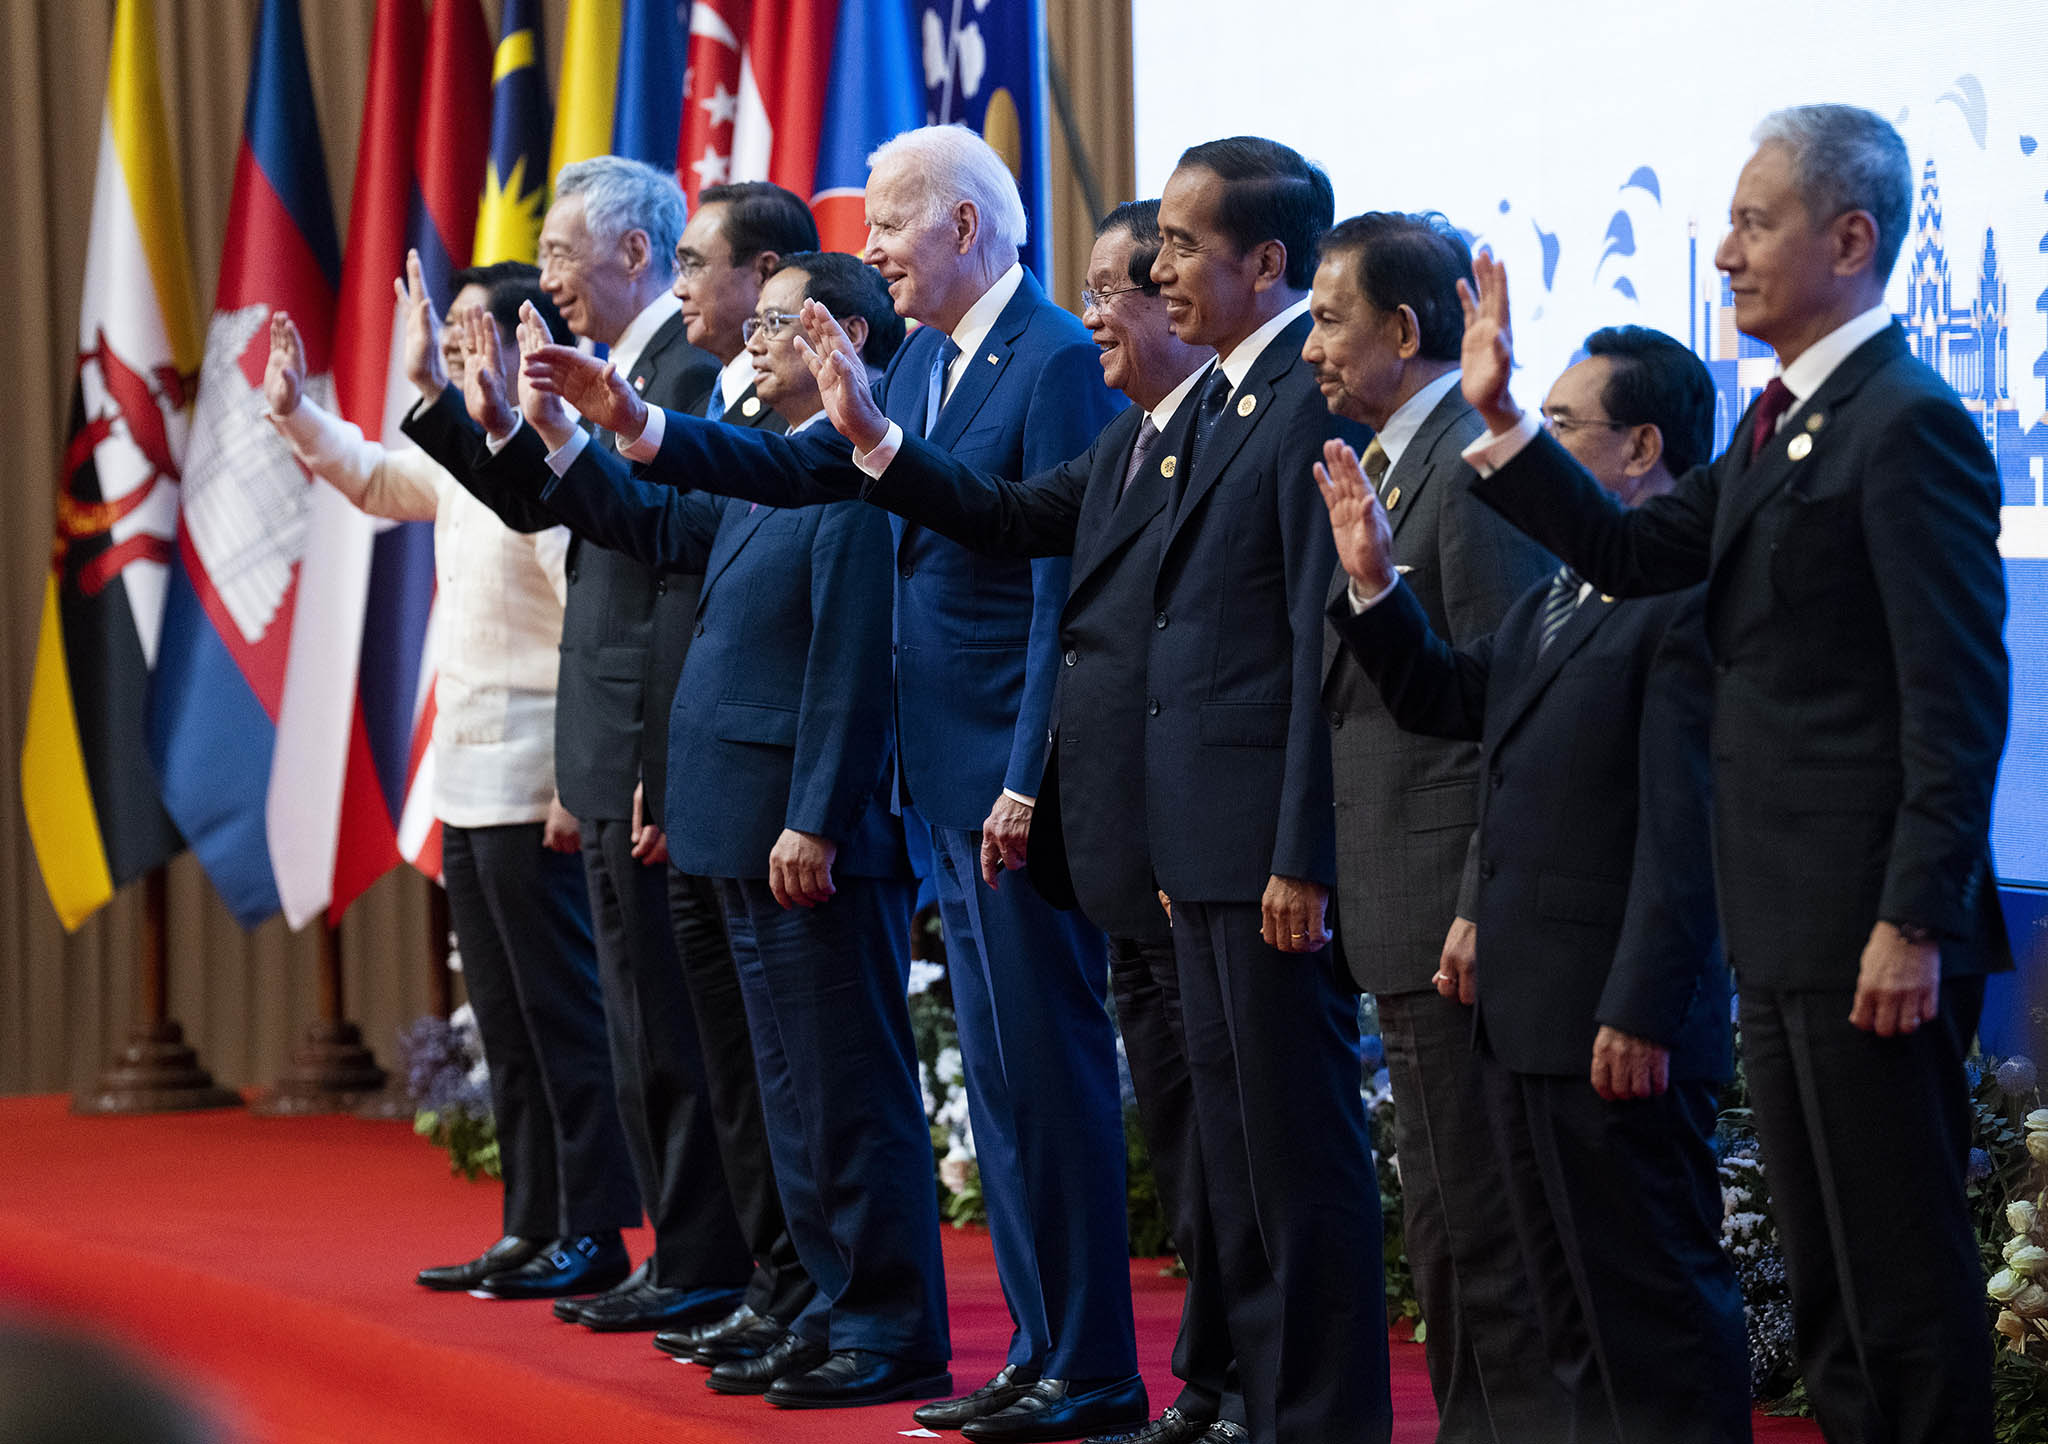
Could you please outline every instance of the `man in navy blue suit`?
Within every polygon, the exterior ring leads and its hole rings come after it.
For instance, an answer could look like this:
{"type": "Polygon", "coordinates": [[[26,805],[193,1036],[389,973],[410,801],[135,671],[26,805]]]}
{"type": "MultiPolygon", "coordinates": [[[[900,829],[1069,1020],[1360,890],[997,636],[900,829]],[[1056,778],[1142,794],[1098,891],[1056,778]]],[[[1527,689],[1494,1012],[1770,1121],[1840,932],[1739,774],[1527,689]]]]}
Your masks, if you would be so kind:
{"type": "MultiPolygon", "coordinates": [[[[761,1393],[782,1408],[827,1408],[933,1396],[951,1388],[936,1205],[905,997],[911,893],[900,825],[889,809],[888,526],[857,503],[787,511],[638,481],[604,446],[591,446],[560,401],[526,388],[526,415],[550,449],[543,499],[581,534],[656,567],[701,567],[705,574],[690,653],[671,708],[666,841],[677,868],[715,880],[727,918],[761,1080],[772,1157],[790,1234],[817,1290],[781,1339],[759,1356],[718,1363],[706,1380],[719,1393],[761,1393]]],[[[869,358],[887,359],[903,333],[874,274],[850,256],[810,252],[789,257],[767,281],[746,329],[757,395],[798,433],[821,416],[815,383],[793,344],[799,305],[812,294],[851,313],[869,358]]],[[[523,345],[547,339],[528,325],[523,345]]]]}
{"type": "MultiPolygon", "coordinates": [[[[894,637],[899,806],[916,809],[930,828],[978,1157],[998,1266],[1015,1329],[1004,1370],[970,1395],[917,1411],[927,1427],[976,1426],[977,1440],[1059,1439],[1141,1425],[1148,1414],[1130,1318],[1121,1121],[1101,932],[1041,899],[1030,878],[1025,847],[1043,770],[1067,560],[986,558],[923,528],[894,520],[894,637]],[[994,890],[981,885],[984,863],[1009,869],[994,890]]],[[[928,127],[896,137],[874,155],[866,196],[870,261],[888,284],[896,312],[924,323],[892,361],[880,386],[893,434],[924,437],[973,466],[1009,476],[1033,474],[1083,450],[1116,411],[1087,334],[1017,263],[1026,218],[1009,167],[979,138],[959,127],[928,127]]],[[[528,375],[619,435],[650,477],[784,507],[856,496],[887,455],[856,456],[836,432],[772,438],[654,409],[579,353],[550,346],[527,360],[528,375]]]]}

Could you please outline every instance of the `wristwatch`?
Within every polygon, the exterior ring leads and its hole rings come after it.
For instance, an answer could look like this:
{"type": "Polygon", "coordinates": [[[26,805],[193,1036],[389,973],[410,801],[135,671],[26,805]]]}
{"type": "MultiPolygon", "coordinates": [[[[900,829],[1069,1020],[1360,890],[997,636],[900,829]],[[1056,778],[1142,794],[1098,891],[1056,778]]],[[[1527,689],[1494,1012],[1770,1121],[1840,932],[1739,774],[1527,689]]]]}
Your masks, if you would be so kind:
{"type": "Polygon", "coordinates": [[[1936,938],[1933,930],[1916,923],[1887,919],[1905,942],[1915,945],[1923,945],[1934,942],[1936,938]]]}

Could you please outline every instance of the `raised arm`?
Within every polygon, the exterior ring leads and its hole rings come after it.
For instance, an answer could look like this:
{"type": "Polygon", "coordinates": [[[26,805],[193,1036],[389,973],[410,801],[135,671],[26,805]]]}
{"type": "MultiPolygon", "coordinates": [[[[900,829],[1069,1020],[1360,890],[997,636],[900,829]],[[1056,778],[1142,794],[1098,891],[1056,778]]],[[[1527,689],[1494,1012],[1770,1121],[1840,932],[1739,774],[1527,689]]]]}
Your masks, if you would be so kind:
{"type": "Polygon", "coordinates": [[[702,492],[687,492],[634,478],[627,463],[601,446],[586,445],[560,476],[548,479],[541,492],[542,503],[574,531],[593,542],[652,566],[702,572],[722,516],[722,500],[702,492]]]}
{"type": "Polygon", "coordinates": [[[299,332],[287,313],[276,310],[270,320],[270,349],[264,384],[269,419],[284,436],[303,465],[366,514],[403,521],[432,520],[437,510],[439,485],[447,484],[432,459],[416,452],[392,452],[381,443],[366,439],[357,426],[323,409],[306,394],[304,352],[299,332]]]}

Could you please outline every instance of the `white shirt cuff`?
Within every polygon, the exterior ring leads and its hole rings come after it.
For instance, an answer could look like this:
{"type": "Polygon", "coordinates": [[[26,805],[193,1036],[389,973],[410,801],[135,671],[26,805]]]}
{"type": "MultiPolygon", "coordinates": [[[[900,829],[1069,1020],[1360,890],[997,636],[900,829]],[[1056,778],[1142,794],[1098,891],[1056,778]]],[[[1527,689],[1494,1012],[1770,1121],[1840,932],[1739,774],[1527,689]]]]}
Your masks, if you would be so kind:
{"type": "Polygon", "coordinates": [[[1401,580],[1398,571],[1395,580],[1370,597],[1363,596],[1355,580],[1350,581],[1347,588],[1347,597],[1353,615],[1360,614],[1376,606],[1390,596],[1401,580]]]}
{"type": "Polygon", "coordinates": [[[858,450],[854,452],[853,459],[857,467],[870,478],[880,479],[903,445],[904,434],[900,425],[892,420],[883,438],[873,449],[864,453],[858,450]]]}
{"type": "Polygon", "coordinates": [[[558,477],[565,476],[567,471],[581,454],[589,439],[588,433],[578,427],[561,447],[547,454],[546,462],[550,470],[558,477]]]}
{"type": "Polygon", "coordinates": [[[637,462],[647,462],[653,460],[659,452],[665,433],[665,413],[662,407],[650,406],[645,426],[637,439],[627,444],[623,437],[616,438],[617,448],[624,457],[637,462]]]}
{"type": "Polygon", "coordinates": [[[1002,792],[1004,796],[1022,805],[1035,808],[1035,798],[1024,795],[1008,787],[1003,787],[1002,792]]]}
{"type": "Polygon", "coordinates": [[[1467,446],[1462,453],[1463,460],[1482,476],[1490,475],[1513,459],[1533,440],[1541,427],[1541,416],[1537,411],[1524,412],[1516,427],[1505,433],[1488,433],[1467,446]]]}
{"type": "Polygon", "coordinates": [[[487,432],[485,440],[490,455],[498,455],[518,433],[523,424],[523,415],[515,411],[513,428],[501,438],[490,436],[487,432]]]}

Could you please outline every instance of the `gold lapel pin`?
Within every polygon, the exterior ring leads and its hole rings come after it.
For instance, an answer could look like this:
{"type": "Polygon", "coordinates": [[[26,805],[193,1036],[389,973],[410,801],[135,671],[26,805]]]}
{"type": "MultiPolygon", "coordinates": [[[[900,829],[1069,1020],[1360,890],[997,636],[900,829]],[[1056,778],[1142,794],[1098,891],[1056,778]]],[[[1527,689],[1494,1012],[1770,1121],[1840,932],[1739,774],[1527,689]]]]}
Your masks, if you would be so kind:
{"type": "Polygon", "coordinates": [[[1788,446],[1787,455],[1793,461],[1802,460],[1810,454],[1813,444],[1811,434],[1801,433],[1792,438],[1788,446]]]}
{"type": "Polygon", "coordinates": [[[1239,401],[1236,410],[1241,417],[1247,417],[1251,415],[1257,404],[1256,398],[1251,395],[1246,395],[1239,401]]]}
{"type": "Polygon", "coordinates": [[[1170,479],[1175,475],[1177,468],[1177,456],[1168,454],[1160,463],[1159,470],[1163,478],[1170,479]]]}
{"type": "Polygon", "coordinates": [[[1386,510],[1390,512],[1398,506],[1402,495],[1400,487],[1396,486],[1389,491],[1384,504],[1386,510]]]}
{"type": "Polygon", "coordinates": [[[647,384],[647,378],[644,376],[635,376],[632,383],[636,391],[644,391],[647,384]]]}
{"type": "Polygon", "coordinates": [[[1825,423],[1824,415],[1816,413],[1807,418],[1804,424],[1807,432],[1819,432],[1825,423]]]}
{"type": "Polygon", "coordinates": [[[755,416],[762,410],[762,404],[757,396],[748,396],[741,405],[742,414],[750,419],[755,416]]]}
{"type": "Polygon", "coordinates": [[[1613,604],[1616,600],[1615,595],[1602,593],[1601,600],[1604,604],[1613,604]]]}

